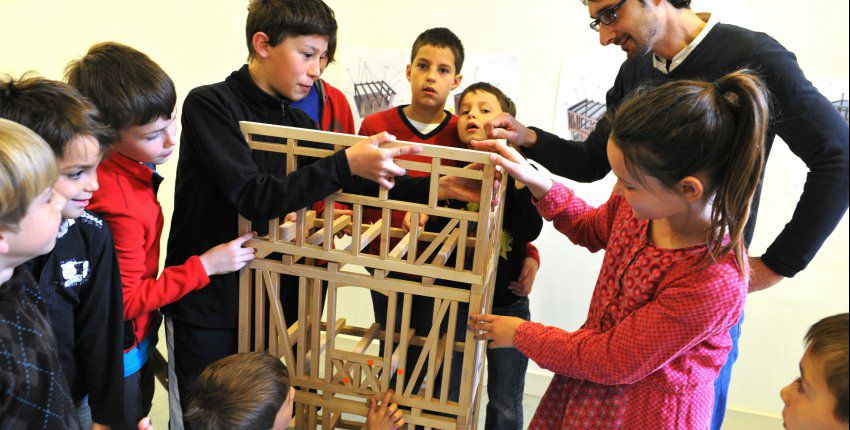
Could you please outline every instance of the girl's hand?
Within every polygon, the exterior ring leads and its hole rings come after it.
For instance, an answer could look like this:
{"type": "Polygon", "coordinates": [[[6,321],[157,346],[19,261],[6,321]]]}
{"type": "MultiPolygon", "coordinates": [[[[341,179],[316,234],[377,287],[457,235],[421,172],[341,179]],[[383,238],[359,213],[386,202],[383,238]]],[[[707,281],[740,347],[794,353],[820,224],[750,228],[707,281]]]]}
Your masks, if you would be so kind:
{"type": "Polygon", "coordinates": [[[368,399],[369,412],[367,418],[367,430],[393,430],[401,428],[406,424],[402,416],[402,411],[398,409],[396,403],[390,403],[394,390],[387,390],[383,397],[383,400],[379,403],[378,396],[368,399]]]}
{"type": "Polygon", "coordinates": [[[518,280],[509,283],[508,288],[510,290],[516,295],[522,297],[528,296],[531,292],[539,265],[536,259],[530,257],[526,257],[518,280]]]}
{"type": "Polygon", "coordinates": [[[489,340],[489,349],[502,348],[510,348],[514,347],[513,339],[517,328],[526,321],[520,318],[495,315],[471,315],[468,328],[475,332],[475,340],[489,340]]]}
{"type": "Polygon", "coordinates": [[[544,174],[540,172],[529,164],[521,154],[515,149],[507,145],[504,141],[496,140],[486,140],[482,141],[472,141],[471,144],[474,149],[492,152],[496,153],[490,156],[491,162],[502,167],[519,182],[527,186],[535,198],[539,199],[546,195],[552,186],[552,180],[544,174]]]}

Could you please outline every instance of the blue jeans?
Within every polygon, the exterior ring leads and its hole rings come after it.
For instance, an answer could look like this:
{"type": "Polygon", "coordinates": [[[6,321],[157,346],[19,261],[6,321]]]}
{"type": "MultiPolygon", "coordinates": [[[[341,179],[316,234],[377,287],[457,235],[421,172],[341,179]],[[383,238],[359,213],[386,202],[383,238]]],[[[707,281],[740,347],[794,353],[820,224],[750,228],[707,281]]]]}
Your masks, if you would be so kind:
{"type": "Polygon", "coordinates": [[[90,406],[88,403],[88,396],[86,396],[75,405],[79,425],[82,430],[87,430],[91,429],[93,423],[90,406]]]}
{"type": "Polygon", "coordinates": [[[741,318],[737,324],[730,329],[730,335],[732,342],[732,348],[729,353],[727,360],[715,381],[715,402],[710,430],[720,430],[725,416],[729,385],[731,380],[732,368],[738,357],[739,352],[738,347],[744,315],[742,314],[741,318]]]}
{"type": "MultiPolygon", "coordinates": [[[[523,426],[523,409],[522,405],[526,370],[528,365],[528,358],[514,348],[487,349],[488,371],[488,382],[487,386],[488,398],[486,413],[485,430],[521,430],[523,426]]],[[[526,320],[530,319],[529,301],[527,297],[522,297],[514,303],[505,307],[492,309],[492,314],[516,317],[526,320]]]]}

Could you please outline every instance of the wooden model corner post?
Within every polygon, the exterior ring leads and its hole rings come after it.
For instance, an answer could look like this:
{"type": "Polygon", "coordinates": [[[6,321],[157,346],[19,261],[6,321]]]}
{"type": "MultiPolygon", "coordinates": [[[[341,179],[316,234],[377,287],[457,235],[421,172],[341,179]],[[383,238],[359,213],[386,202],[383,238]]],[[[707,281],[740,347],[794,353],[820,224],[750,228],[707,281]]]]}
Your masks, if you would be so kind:
{"type": "MultiPolygon", "coordinates": [[[[366,416],[366,399],[394,388],[393,401],[399,405],[410,428],[416,425],[437,429],[475,429],[481,394],[486,343],[474,339],[458,314],[490,312],[498,262],[502,205],[490,206],[494,192],[504,197],[504,186],[492,188],[496,169],[486,153],[424,144],[421,155],[433,158],[431,163],[397,160],[399,166],[428,174],[428,198],[425,204],[391,200],[385,188],[375,197],[339,191],[325,199],[323,215],[302,207],[294,222],[281,222],[284,216],[266,221],[268,233],[247,243],[258,250],[257,258],[240,272],[238,351],[263,351],[283,359],[296,392],[295,425],[302,429],[361,428],[362,422],[344,419],[342,414],[366,416]],[[369,289],[387,296],[387,331],[376,322],[367,327],[351,326],[337,311],[338,289],[343,286],[369,289]],[[453,176],[481,182],[480,202],[459,209],[437,199],[441,176],[453,176]],[[432,330],[417,334],[410,324],[412,299],[433,301],[432,330]],[[283,314],[280,298],[282,288],[298,288],[298,319],[283,314]],[[412,212],[412,229],[408,232],[390,225],[392,211],[412,212]],[[351,243],[346,249],[333,249],[334,236],[345,229],[351,229],[351,243]],[[427,231],[415,222],[422,214],[441,221],[439,231],[427,231]],[[413,368],[405,368],[411,345],[422,348],[413,368]],[[352,215],[334,217],[334,202],[350,206],[352,215]],[[380,219],[368,225],[363,222],[365,210],[380,213],[380,219]],[[344,347],[337,343],[340,335],[356,341],[355,347],[344,347]],[[343,270],[344,264],[366,267],[366,274],[343,270]],[[452,380],[450,369],[462,362],[460,380],[452,380]],[[450,387],[460,387],[458,401],[450,400],[450,387]],[[471,162],[483,165],[481,170],[461,168],[471,162]],[[323,318],[323,288],[327,288],[327,309],[323,318]],[[380,244],[377,254],[368,245],[373,242],[380,244]],[[372,346],[381,341],[383,349],[372,346]]],[[[295,170],[300,157],[324,158],[363,139],[357,136],[244,122],[240,125],[251,150],[281,153],[285,157],[287,174],[295,170]]],[[[239,234],[257,229],[255,223],[239,217],[239,234]]]]}

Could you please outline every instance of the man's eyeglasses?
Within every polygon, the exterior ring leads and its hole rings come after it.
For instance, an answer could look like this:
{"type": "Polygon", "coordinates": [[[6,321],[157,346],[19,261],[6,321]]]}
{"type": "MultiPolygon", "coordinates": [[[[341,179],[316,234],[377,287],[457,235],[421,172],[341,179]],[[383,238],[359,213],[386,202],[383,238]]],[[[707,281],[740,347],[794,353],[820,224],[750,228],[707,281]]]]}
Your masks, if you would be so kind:
{"type": "Polygon", "coordinates": [[[618,17],[616,11],[624,4],[626,0],[620,0],[620,1],[613,6],[614,7],[607,8],[600,12],[597,18],[593,20],[590,24],[590,28],[597,32],[599,31],[599,24],[611,25],[618,17]]]}

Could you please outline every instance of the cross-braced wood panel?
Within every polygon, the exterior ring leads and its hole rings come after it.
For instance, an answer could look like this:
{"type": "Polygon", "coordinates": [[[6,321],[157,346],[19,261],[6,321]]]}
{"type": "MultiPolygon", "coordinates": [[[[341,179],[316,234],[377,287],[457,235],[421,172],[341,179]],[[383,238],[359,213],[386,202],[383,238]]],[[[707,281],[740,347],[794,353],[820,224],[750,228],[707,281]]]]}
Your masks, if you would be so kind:
{"type": "MultiPolygon", "coordinates": [[[[325,199],[323,215],[302,207],[293,221],[281,221],[285,214],[268,221],[268,234],[247,243],[258,250],[258,256],[240,274],[239,351],[265,351],[284,360],[296,392],[296,426],[304,429],[359,428],[362,424],[341,414],[366,416],[365,399],[392,389],[408,424],[443,429],[475,429],[486,345],[475,341],[471,332],[465,331],[467,312],[489,313],[496,274],[502,206],[490,206],[494,193],[504,195],[504,187],[493,190],[496,167],[489,162],[489,153],[425,145],[421,154],[432,159],[431,163],[398,160],[397,165],[429,174],[418,185],[427,197],[424,204],[390,200],[386,188],[375,197],[339,191],[325,199]],[[337,311],[341,287],[369,289],[387,297],[387,319],[364,327],[351,326],[337,311]],[[480,185],[481,201],[459,208],[438,199],[440,176],[455,176],[480,185]],[[425,302],[432,307],[430,329],[417,334],[411,320],[414,305],[425,302]],[[298,315],[284,315],[281,297],[284,289],[297,290],[298,315]],[[410,232],[391,226],[392,211],[405,211],[413,214],[410,232]],[[350,232],[351,242],[345,249],[334,249],[333,238],[341,231],[350,232]],[[373,224],[362,223],[366,208],[377,208],[383,216],[373,224]],[[334,202],[350,206],[351,215],[335,216],[334,202]],[[438,228],[419,227],[418,218],[427,215],[438,228]],[[366,273],[343,270],[345,265],[366,267],[366,273]],[[481,170],[455,167],[471,163],[482,164],[481,170]],[[328,306],[323,318],[325,290],[328,306]],[[374,241],[381,246],[368,247],[374,241]]],[[[286,157],[287,174],[296,170],[299,157],[325,157],[362,139],[356,136],[244,122],[241,127],[252,150],[279,152],[286,157]],[[334,149],[317,149],[317,142],[334,149]],[[284,143],[267,143],[276,139],[284,143]]],[[[240,234],[256,229],[251,222],[239,217],[240,234]]]]}

